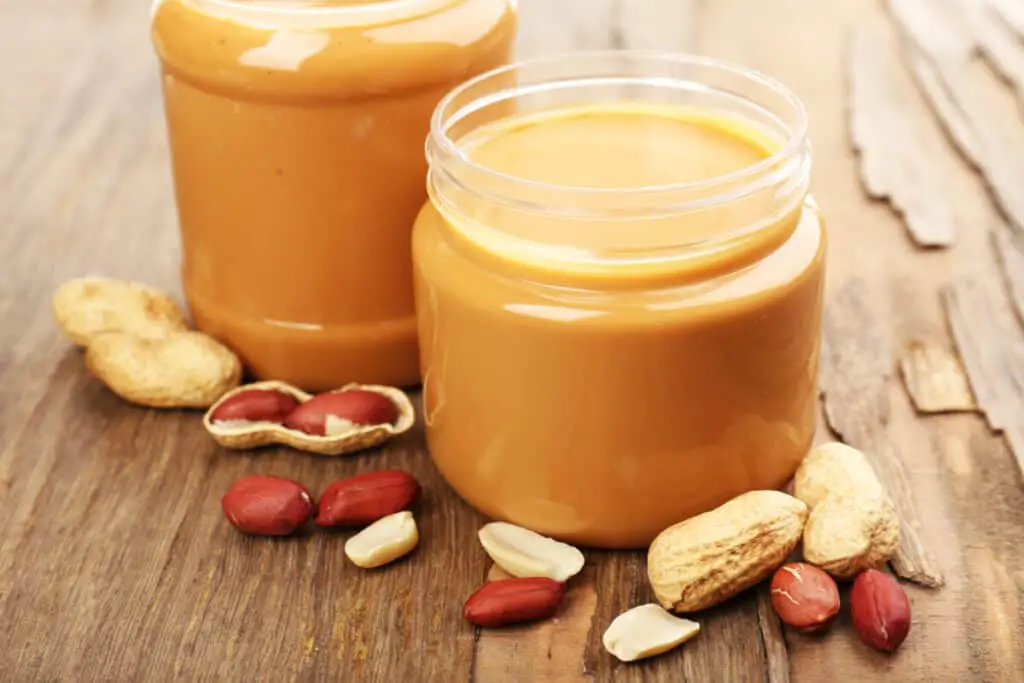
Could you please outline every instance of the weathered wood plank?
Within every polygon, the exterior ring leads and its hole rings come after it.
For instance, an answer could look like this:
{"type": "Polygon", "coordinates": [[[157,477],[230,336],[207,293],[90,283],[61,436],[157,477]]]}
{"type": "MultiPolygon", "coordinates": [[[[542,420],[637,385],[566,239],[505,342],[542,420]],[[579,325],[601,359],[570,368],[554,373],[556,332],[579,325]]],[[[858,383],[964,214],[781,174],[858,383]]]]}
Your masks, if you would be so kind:
{"type": "Polygon", "coordinates": [[[958,218],[952,199],[943,189],[947,181],[944,171],[948,162],[948,153],[939,140],[934,140],[934,129],[921,126],[910,101],[916,94],[892,43],[876,32],[861,28],[854,35],[848,51],[849,61],[850,134],[853,146],[859,152],[861,176],[867,193],[873,198],[889,201],[895,210],[901,214],[911,238],[920,246],[948,246],[953,244],[958,228],[958,218]]]}
{"type": "Polygon", "coordinates": [[[790,660],[782,625],[771,604],[769,585],[762,585],[757,591],[757,608],[759,625],[765,657],[767,674],[767,683],[788,683],[790,679],[790,660]]]}
{"type": "Polygon", "coordinates": [[[682,651],[670,653],[663,657],[637,664],[622,664],[604,649],[602,639],[605,630],[617,615],[635,606],[651,601],[652,597],[647,581],[644,558],[638,553],[611,553],[598,556],[592,578],[598,598],[583,658],[585,673],[602,683],[609,681],[654,681],[680,679],[682,666],[681,661],[687,650],[704,635],[700,633],[694,640],[683,646],[682,651]]]}
{"type": "Polygon", "coordinates": [[[831,307],[825,318],[822,381],[826,414],[830,427],[846,442],[865,451],[899,509],[903,536],[900,548],[892,562],[894,569],[902,577],[928,587],[938,587],[944,583],[943,576],[930,552],[926,549],[919,533],[921,522],[909,477],[896,446],[888,437],[887,426],[890,420],[889,387],[893,372],[893,346],[889,335],[872,312],[866,298],[869,290],[866,283],[851,279],[830,301],[831,307]]]}
{"type": "Polygon", "coordinates": [[[1006,21],[995,5],[996,0],[977,0],[968,4],[968,15],[971,21],[970,26],[981,52],[996,71],[1011,84],[1015,91],[1019,102],[1024,108],[1024,45],[1020,37],[1006,21]]]}
{"type": "MultiPolygon", "coordinates": [[[[1019,109],[1012,106],[1013,92],[986,65],[974,63],[975,47],[1001,69],[1012,85],[1019,86],[1024,75],[1024,44],[1006,33],[988,5],[956,0],[925,4],[921,0],[890,0],[891,11],[909,39],[910,62],[932,106],[960,151],[982,172],[996,202],[1019,229],[1024,208],[1024,191],[1018,179],[1024,174],[1024,130],[1019,109]]],[[[1013,304],[1006,298],[995,272],[974,267],[945,294],[944,301],[956,341],[961,351],[974,393],[992,428],[1004,432],[1019,461],[1024,462],[1024,418],[1015,419],[1009,414],[1021,399],[1013,397],[1018,379],[1013,366],[1020,360],[1017,345],[1020,329],[1012,319],[1013,304]],[[990,296],[983,302],[976,292],[983,287],[990,296]],[[962,298],[973,302],[969,305],[957,305],[962,298]]],[[[995,217],[981,224],[981,229],[991,233],[997,256],[992,265],[1001,264],[1011,296],[1016,297],[1020,277],[1008,263],[1016,265],[1018,253],[995,217]]]]}
{"type": "MultiPolygon", "coordinates": [[[[598,599],[594,582],[595,567],[591,564],[582,574],[571,581],[562,607],[557,617],[549,621],[536,624],[482,632],[474,657],[473,680],[483,682],[513,680],[528,675],[539,681],[565,683],[590,680],[585,669],[584,653],[591,630],[598,599]]],[[[508,574],[493,565],[487,576],[488,581],[510,578],[508,574]]]]}
{"type": "Polygon", "coordinates": [[[1024,5],[1014,0],[988,0],[988,4],[999,16],[1019,37],[1024,38],[1024,5]]]}
{"type": "Polygon", "coordinates": [[[953,336],[963,358],[973,390],[991,428],[1005,434],[1011,449],[1015,453],[1024,478],[1024,372],[1024,333],[1013,314],[1010,302],[997,274],[991,272],[962,278],[942,294],[953,336]]]}
{"type": "Polygon", "coordinates": [[[1013,233],[1003,225],[997,225],[992,232],[993,246],[1005,283],[1006,288],[1011,298],[1019,321],[1024,325],[1024,236],[1018,233],[1013,233]]]}
{"type": "Polygon", "coordinates": [[[901,375],[905,386],[917,410],[922,413],[966,412],[975,410],[976,406],[961,364],[957,356],[938,344],[913,340],[900,361],[901,375]]]}
{"type": "Polygon", "coordinates": [[[522,59],[543,55],[561,54],[578,50],[596,50],[608,47],[614,33],[613,12],[616,0],[594,0],[583,5],[577,2],[525,2],[519,4],[520,32],[517,47],[517,56],[522,59]]]}
{"type": "Polygon", "coordinates": [[[972,12],[964,0],[888,0],[892,15],[903,30],[908,42],[907,49],[914,51],[909,63],[951,137],[965,156],[981,170],[996,201],[1017,229],[1024,230],[1024,188],[1018,180],[1024,176],[1024,126],[1020,126],[1020,113],[1012,92],[984,65],[976,63],[974,37],[970,32],[972,12]]]}
{"type": "Polygon", "coordinates": [[[619,49],[623,48],[683,52],[692,52],[699,18],[698,13],[700,0],[675,0],[671,2],[651,2],[647,0],[614,0],[612,10],[612,32],[610,38],[610,46],[619,49]]]}
{"type": "Polygon", "coordinates": [[[786,667],[777,665],[775,660],[784,641],[774,638],[779,634],[770,630],[766,635],[761,628],[756,588],[747,592],[708,611],[701,619],[702,633],[685,647],[683,660],[684,682],[695,683],[713,680],[749,682],[779,680],[786,672],[786,667]],[[772,665],[770,670],[765,638],[770,638],[768,649],[772,654],[772,665]]]}

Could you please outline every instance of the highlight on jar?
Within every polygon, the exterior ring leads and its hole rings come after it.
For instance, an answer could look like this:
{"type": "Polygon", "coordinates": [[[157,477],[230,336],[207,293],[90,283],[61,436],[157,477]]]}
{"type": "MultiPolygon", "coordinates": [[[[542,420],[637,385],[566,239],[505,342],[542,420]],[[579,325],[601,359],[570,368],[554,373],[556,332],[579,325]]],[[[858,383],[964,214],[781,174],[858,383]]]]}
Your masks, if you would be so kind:
{"type": "Polygon", "coordinates": [[[326,391],[352,382],[405,386],[419,384],[409,233],[426,196],[423,148],[432,112],[445,93],[467,78],[509,62],[517,25],[515,0],[162,0],[153,5],[153,40],[160,63],[182,245],[182,282],[189,309],[199,329],[232,347],[256,379],[285,381],[306,391],[326,391]]]}
{"type": "Polygon", "coordinates": [[[785,487],[811,446],[815,421],[826,231],[809,189],[811,157],[805,108],[787,86],[746,68],[699,57],[629,52],[571,54],[510,65],[470,80],[446,96],[435,113],[427,146],[429,200],[416,220],[413,247],[426,431],[431,457],[452,487],[482,513],[574,544],[613,548],[645,548],[660,531],[749,491],[785,487]]]}

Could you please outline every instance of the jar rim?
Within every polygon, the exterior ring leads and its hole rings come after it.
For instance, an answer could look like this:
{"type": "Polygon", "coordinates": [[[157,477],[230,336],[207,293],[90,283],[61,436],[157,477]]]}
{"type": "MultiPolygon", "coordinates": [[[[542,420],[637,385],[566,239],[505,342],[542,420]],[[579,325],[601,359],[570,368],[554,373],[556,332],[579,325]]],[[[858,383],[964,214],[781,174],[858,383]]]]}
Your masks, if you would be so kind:
{"type": "MultiPolygon", "coordinates": [[[[748,178],[755,179],[766,175],[800,153],[806,145],[809,125],[806,109],[799,97],[782,82],[760,71],[729,61],[693,54],[665,51],[629,50],[597,50],[566,53],[522,60],[483,73],[464,82],[452,90],[439,102],[432,115],[430,135],[427,146],[429,160],[432,145],[443,155],[454,159],[472,172],[516,187],[553,190],[579,196],[640,196],[691,192],[731,186],[748,178]],[[735,171],[705,179],[657,185],[609,188],[554,184],[504,173],[472,159],[448,133],[451,126],[479,109],[480,98],[476,98],[452,111],[453,104],[475,88],[519,70],[556,65],[596,63],[607,59],[627,59],[634,62],[704,68],[742,78],[752,84],[766,88],[783,99],[792,109],[794,124],[787,127],[784,143],[763,159],[735,171]]],[[[691,209],[737,198],[735,192],[721,197],[712,196],[705,200],[686,203],[691,209]]],[[[642,80],[643,76],[634,76],[634,80],[642,80]]]]}
{"type": "MultiPolygon", "coordinates": [[[[284,16],[301,17],[318,21],[341,20],[343,25],[349,25],[375,23],[391,19],[412,17],[421,14],[439,11],[461,0],[380,0],[358,4],[326,5],[316,0],[183,0],[189,4],[201,9],[221,8],[239,12],[251,21],[284,16]]],[[[154,9],[167,0],[154,0],[154,9]]]]}

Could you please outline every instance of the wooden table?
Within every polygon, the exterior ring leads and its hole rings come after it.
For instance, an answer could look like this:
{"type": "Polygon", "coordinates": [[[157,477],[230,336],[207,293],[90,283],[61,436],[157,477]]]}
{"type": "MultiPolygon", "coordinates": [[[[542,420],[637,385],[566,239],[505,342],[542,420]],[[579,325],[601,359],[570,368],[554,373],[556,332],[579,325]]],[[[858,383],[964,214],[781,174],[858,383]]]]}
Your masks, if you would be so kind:
{"type": "Polygon", "coordinates": [[[49,296],[62,281],[90,272],[137,279],[177,292],[178,245],[158,82],[146,32],[147,8],[142,0],[0,0],[0,264],[0,520],[0,678],[4,681],[262,681],[501,682],[512,681],[1024,681],[1024,489],[1019,462],[1024,453],[1024,311],[1024,19],[1019,0],[759,0],[522,0],[522,55],[611,46],[691,50],[741,61],[776,75],[794,87],[809,107],[816,160],[814,193],[832,222],[821,438],[840,437],[870,452],[901,507],[907,539],[893,567],[907,582],[915,616],[909,641],[896,656],[878,655],[855,639],[845,613],[827,636],[807,637],[781,630],[761,588],[702,615],[704,632],[681,650],[641,665],[619,665],[600,646],[601,633],[616,613],[650,598],[641,553],[593,553],[560,619],[528,628],[478,633],[460,617],[461,604],[489,572],[474,533],[484,520],[455,497],[431,466],[419,430],[379,452],[343,459],[317,459],[282,450],[245,455],[224,452],[205,434],[195,413],[150,411],[126,406],[92,378],[49,319],[49,296]],[[243,537],[223,522],[218,500],[234,479],[255,472],[292,476],[319,490],[330,480],[387,466],[407,468],[418,475],[428,491],[419,512],[423,541],[414,557],[384,571],[365,573],[344,560],[342,535],[321,534],[274,542],[243,537]]]}

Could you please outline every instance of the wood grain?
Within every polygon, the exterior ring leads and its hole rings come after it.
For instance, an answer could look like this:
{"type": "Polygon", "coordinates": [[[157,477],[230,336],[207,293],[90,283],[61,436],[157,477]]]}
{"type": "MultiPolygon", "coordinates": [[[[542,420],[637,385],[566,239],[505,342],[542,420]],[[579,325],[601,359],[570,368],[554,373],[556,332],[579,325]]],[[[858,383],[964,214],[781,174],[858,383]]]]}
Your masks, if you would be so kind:
{"type": "Polygon", "coordinates": [[[986,5],[993,11],[1019,36],[1024,38],[1024,6],[1014,0],[987,0],[986,5]]]}
{"type": "Polygon", "coordinates": [[[981,53],[998,74],[1005,78],[1014,90],[1020,104],[1024,107],[1024,47],[1020,43],[1020,38],[993,0],[979,0],[967,6],[971,30],[981,53]]]}
{"type": "MultiPolygon", "coordinates": [[[[929,378],[958,356],[989,419],[1015,439],[1024,418],[1005,382],[1018,358],[1024,272],[1021,232],[1003,217],[1019,217],[1021,114],[1006,42],[976,41],[962,0],[866,2],[611,0],[523,0],[522,55],[613,45],[695,51],[750,64],[790,84],[809,107],[816,160],[814,193],[830,221],[827,341],[822,370],[828,420],[850,441],[869,450],[900,502],[910,539],[896,567],[926,583],[941,572],[947,584],[939,591],[908,587],[915,617],[910,640],[895,657],[873,653],[854,639],[845,613],[826,636],[808,637],[782,630],[761,590],[752,590],[699,617],[705,630],[684,648],[649,662],[627,665],[614,661],[599,643],[606,625],[621,611],[650,600],[642,553],[591,553],[560,619],[534,627],[481,634],[460,619],[461,604],[487,577],[489,562],[474,538],[482,519],[454,496],[431,466],[420,429],[379,451],[349,459],[321,459],[274,448],[254,454],[227,453],[211,442],[193,413],[144,411],[124,405],[83,373],[80,355],[59,338],[47,312],[50,293],[67,278],[92,272],[143,280],[178,294],[178,245],[156,71],[146,33],[146,3],[129,0],[0,0],[0,59],[7,79],[0,93],[0,317],[0,515],[6,523],[0,541],[0,678],[17,683],[80,681],[298,681],[486,683],[572,681],[979,681],[1024,681],[1024,488],[1014,455],[978,414],[918,414],[895,372],[916,339],[945,355],[925,351],[929,378]],[[383,467],[406,467],[424,482],[426,494],[417,513],[424,541],[410,558],[384,571],[361,572],[345,562],[343,532],[269,542],[240,537],[220,519],[219,497],[234,478],[259,471],[297,478],[318,491],[335,478],[383,467]],[[917,209],[918,227],[956,226],[955,248],[923,251],[910,244],[889,207],[866,200],[846,121],[849,28],[868,30],[882,53],[902,58],[904,69],[889,63],[867,87],[898,86],[899,96],[883,102],[873,95],[859,114],[883,129],[889,121],[906,121],[940,173],[926,179],[946,201],[917,209]]],[[[985,0],[1000,26],[1024,38],[1023,5],[1015,0],[985,0]]],[[[897,209],[909,180],[892,176],[897,209]]],[[[870,138],[876,164],[885,165],[885,146],[870,138]]]]}
{"type": "Polygon", "coordinates": [[[1008,292],[1019,321],[1024,325],[1024,235],[1010,231],[1005,225],[1000,224],[992,229],[993,248],[1008,292]]]}
{"type": "MultiPolygon", "coordinates": [[[[1020,113],[1013,93],[983,65],[977,63],[975,36],[970,29],[978,15],[973,0],[889,0],[893,15],[904,31],[914,54],[909,62],[951,136],[966,157],[980,169],[997,203],[1016,227],[1024,231],[1024,190],[1018,180],[1024,175],[1024,126],[1020,126],[1020,113]]],[[[1007,60],[1008,43],[999,48],[1003,62],[1007,60]]],[[[1017,50],[1024,51],[1024,44],[1017,44],[1017,50]]]]}
{"type": "MultiPolygon", "coordinates": [[[[1005,23],[1005,18],[991,3],[952,0],[926,5],[918,0],[891,0],[892,12],[910,40],[907,48],[918,68],[914,69],[935,112],[964,156],[981,170],[998,205],[1018,228],[1023,227],[1024,192],[1018,180],[1024,171],[1024,132],[1019,109],[1011,105],[1015,93],[1019,98],[1024,76],[1024,45],[1005,23]],[[975,51],[988,57],[987,64],[974,63],[975,51]]],[[[1005,433],[1012,450],[1024,468],[1024,428],[1012,411],[1021,405],[1024,386],[1020,384],[1020,329],[1012,317],[1020,287],[1018,234],[1011,237],[995,216],[980,227],[991,235],[996,258],[981,261],[991,267],[979,267],[977,261],[944,296],[947,313],[975,394],[992,428],[1005,433]],[[1001,267],[1006,282],[1001,282],[997,271],[1001,267]],[[977,294],[982,288],[987,294],[983,297],[977,294]],[[1008,301],[1004,287],[1010,288],[1008,301]]]]}
{"type": "Polygon", "coordinates": [[[907,100],[913,96],[911,79],[905,72],[894,46],[880,34],[863,29],[855,32],[849,50],[850,132],[852,144],[859,153],[861,174],[868,196],[891,202],[894,209],[902,215],[909,234],[918,245],[929,247],[944,247],[952,244],[959,229],[952,198],[941,190],[947,182],[944,171],[948,155],[931,128],[920,126],[907,100]]]}
{"type": "Polygon", "coordinates": [[[790,668],[789,655],[781,621],[771,605],[771,596],[770,587],[762,585],[757,591],[757,605],[758,621],[765,655],[767,674],[767,683],[784,683],[790,680],[790,668]]]}
{"type": "Polygon", "coordinates": [[[902,358],[900,364],[901,376],[916,410],[922,413],[940,413],[974,411],[976,407],[967,379],[959,359],[954,353],[937,344],[914,340],[902,358]]]}
{"type": "MultiPolygon", "coordinates": [[[[588,680],[584,656],[587,640],[592,628],[597,599],[593,577],[594,567],[590,566],[583,574],[572,581],[562,606],[556,618],[543,623],[482,632],[474,659],[473,678],[479,681],[494,681],[513,680],[529,675],[537,680],[564,682],[588,680]]],[[[511,576],[494,565],[488,573],[487,581],[505,579],[511,576]]]]}
{"type": "Polygon", "coordinates": [[[1013,315],[1011,307],[997,274],[959,279],[949,290],[944,292],[944,302],[954,338],[965,362],[974,392],[991,428],[1005,434],[1011,449],[1016,455],[1024,478],[1024,421],[1020,420],[1024,412],[1024,333],[1013,315]]]}

